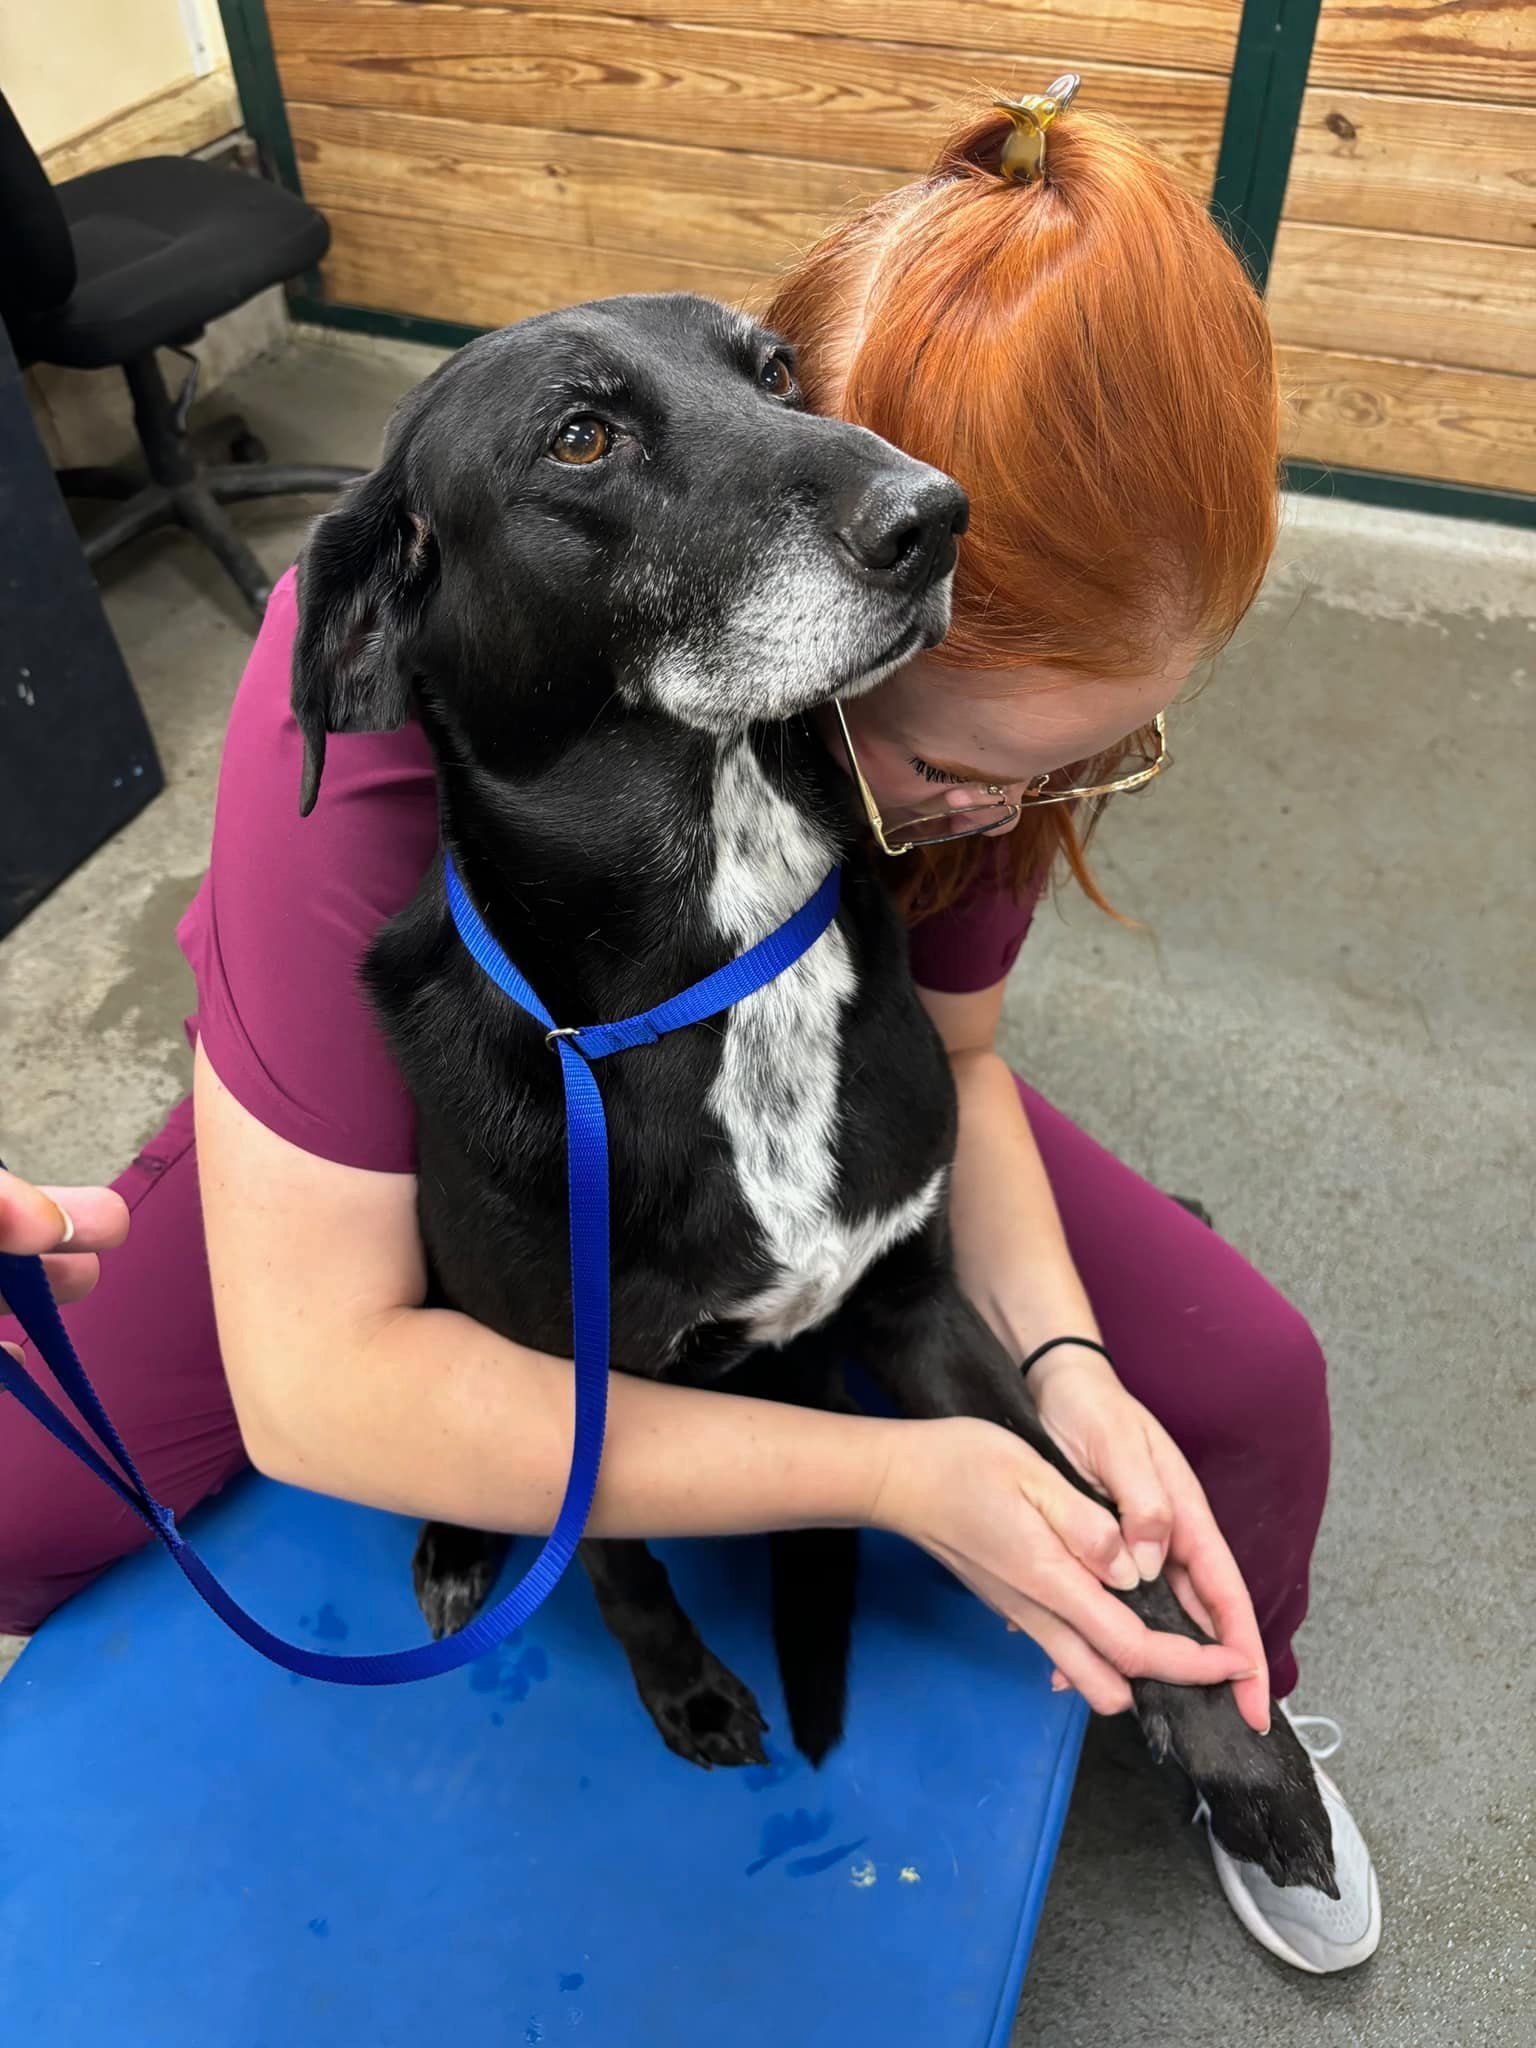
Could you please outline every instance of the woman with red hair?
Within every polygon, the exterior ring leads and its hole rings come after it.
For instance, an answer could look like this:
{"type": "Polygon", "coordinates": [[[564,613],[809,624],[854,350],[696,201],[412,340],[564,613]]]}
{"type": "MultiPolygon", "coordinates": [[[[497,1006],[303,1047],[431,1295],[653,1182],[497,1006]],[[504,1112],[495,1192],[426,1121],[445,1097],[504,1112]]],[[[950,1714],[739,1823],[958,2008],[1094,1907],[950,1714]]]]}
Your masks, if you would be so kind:
{"type": "MultiPolygon", "coordinates": [[[[1323,1360],[1305,1322],[1219,1238],[1109,1155],[1010,1073],[993,1047],[1005,985],[1039,891],[1058,859],[1091,891],[1081,841],[1104,795],[1151,780],[1163,762],[1162,716],[1197,662],[1229,635],[1260,585],[1275,537],[1277,400],[1271,347],[1257,298],[1211,221],[1139,144],[1055,96],[966,126],[926,179],[887,195],[831,234],[785,279],[770,317],[799,347],[805,394],[957,476],[972,497],[949,640],[828,725],[912,923],[913,972],[951,1053],[961,1112],[951,1211],[962,1282],[1023,1367],[1047,1429],[1118,1505],[1118,1524],[995,1425],[820,1414],[616,1375],[593,1534],[698,1536],[843,1522],[886,1526],[923,1545],[1051,1656],[1057,1676],[1106,1713],[1130,1704],[1127,1675],[1229,1679],[1255,1728],[1289,1692],[1330,1451],[1323,1360]],[[1104,1591],[1166,1568],[1215,1647],[1148,1631],[1104,1591]]],[[[409,901],[436,851],[438,810],[421,731],[355,736],[334,750],[325,805],[298,826],[299,739],[287,701],[296,606],[291,575],[278,585],[231,715],[209,873],[180,930],[198,984],[196,1114],[184,1103],[118,1184],[134,1223],[97,1293],[69,1309],[74,1336],[151,1487],[179,1516],[251,1460],[291,1482],[426,1518],[525,1533],[549,1528],[568,1468],[571,1368],[423,1303],[410,1104],[355,982],[358,962],[381,922],[409,901]]],[[[25,1633],[145,1532],[10,1403],[0,1409],[0,1632],[25,1633]]],[[[1213,1846],[1224,1891],[1250,1932],[1304,1971],[1348,1968],[1375,1949],[1380,1911],[1369,1856],[1337,1790],[1323,1774],[1343,1898],[1275,1887],[1213,1846]]],[[[41,1249],[55,1213],[0,1177],[0,1231],[41,1249]]],[[[61,1191],[80,1218],[72,1265],[121,1236],[121,1209],[61,1191]]]]}

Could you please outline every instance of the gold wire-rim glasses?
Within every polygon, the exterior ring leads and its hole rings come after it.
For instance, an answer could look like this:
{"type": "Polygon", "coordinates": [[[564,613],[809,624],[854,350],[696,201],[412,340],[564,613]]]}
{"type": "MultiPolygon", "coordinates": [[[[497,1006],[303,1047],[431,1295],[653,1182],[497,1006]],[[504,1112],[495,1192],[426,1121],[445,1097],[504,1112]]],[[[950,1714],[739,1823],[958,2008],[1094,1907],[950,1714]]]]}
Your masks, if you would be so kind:
{"type": "MultiPolygon", "coordinates": [[[[841,701],[832,699],[848,761],[872,833],[882,852],[896,858],[924,846],[953,843],[1012,825],[1025,810],[1070,802],[1094,802],[1143,788],[1169,766],[1165,715],[1159,712],[1152,721],[1153,754],[1141,767],[1108,781],[1051,788],[1049,775],[1038,777],[1014,799],[957,808],[950,806],[931,812],[905,813],[888,821],[883,816],[860,763],[841,701]]],[[[999,785],[982,785],[990,794],[1001,795],[999,785]]]]}

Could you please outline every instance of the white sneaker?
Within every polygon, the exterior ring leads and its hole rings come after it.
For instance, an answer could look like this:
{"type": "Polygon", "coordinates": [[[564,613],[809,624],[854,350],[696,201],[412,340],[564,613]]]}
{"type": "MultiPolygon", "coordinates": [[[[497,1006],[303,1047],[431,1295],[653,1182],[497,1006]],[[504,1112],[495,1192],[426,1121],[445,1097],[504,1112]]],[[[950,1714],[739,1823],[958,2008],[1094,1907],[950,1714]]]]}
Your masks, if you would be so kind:
{"type": "MultiPolygon", "coordinates": [[[[1351,1969],[1373,1955],[1380,1941],[1382,1916],[1378,1883],[1368,1848],[1338,1788],[1318,1764],[1341,1746],[1339,1725],[1326,1717],[1293,1715],[1277,1702],[1313,1759],[1317,1782],[1330,1820],[1339,1896],[1337,1902],[1312,1887],[1277,1887],[1258,1866],[1236,1860],[1207,1832],[1219,1881],[1230,1906],[1249,1933],[1274,1955],[1303,1972],[1325,1974],[1351,1969]],[[1323,1742],[1308,1740],[1312,1730],[1324,1732],[1323,1742]]],[[[1206,1817],[1203,1800],[1194,1818],[1206,1817]]]]}

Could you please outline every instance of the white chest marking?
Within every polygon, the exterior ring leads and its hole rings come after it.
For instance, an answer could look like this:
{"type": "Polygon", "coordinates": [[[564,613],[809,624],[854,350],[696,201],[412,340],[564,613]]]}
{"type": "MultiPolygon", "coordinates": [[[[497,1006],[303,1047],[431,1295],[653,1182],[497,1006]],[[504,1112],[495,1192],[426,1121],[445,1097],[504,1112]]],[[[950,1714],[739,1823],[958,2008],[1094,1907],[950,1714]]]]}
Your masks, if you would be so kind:
{"type": "MultiPolygon", "coordinates": [[[[784,974],[734,1007],[726,1021],[720,1066],[708,1102],[731,1142],[739,1185],[779,1271],[755,1298],[722,1311],[745,1320],[755,1342],[779,1345],[831,1314],[869,1265],[890,1246],[920,1228],[941,1195],[943,1172],[891,1210],[849,1220],[835,1213],[842,1014],[856,988],[845,937],[833,926],[784,974]]],[[[743,950],[780,924],[808,899],[830,865],[831,849],[800,814],[772,789],[749,746],[741,742],[722,754],[716,780],[714,810],[715,868],[709,895],[709,914],[722,937],[743,950]]]]}

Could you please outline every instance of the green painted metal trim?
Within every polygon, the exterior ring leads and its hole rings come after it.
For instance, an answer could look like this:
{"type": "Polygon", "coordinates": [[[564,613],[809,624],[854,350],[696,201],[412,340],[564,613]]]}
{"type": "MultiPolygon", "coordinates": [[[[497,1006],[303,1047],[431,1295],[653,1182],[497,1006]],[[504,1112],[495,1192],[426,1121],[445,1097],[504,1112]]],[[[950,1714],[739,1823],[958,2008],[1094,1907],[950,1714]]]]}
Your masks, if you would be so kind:
{"type": "Polygon", "coordinates": [[[1245,0],[1236,49],[1211,208],[1245,260],[1259,288],[1263,290],[1280,221],[1322,0],[1245,0]]]}
{"type": "MultiPolygon", "coordinates": [[[[218,0],[245,125],[270,176],[302,198],[303,188],[263,0],[218,0]]],[[[308,294],[319,293],[320,273],[311,270],[298,281],[298,290],[308,294]]]]}
{"type": "Polygon", "coordinates": [[[245,124],[276,180],[301,197],[303,190],[263,0],[218,0],[245,124]]]}
{"type": "Polygon", "coordinates": [[[1231,73],[1216,173],[1210,203],[1211,209],[1244,255],[1242,223],[1253,174],[1278,29],[1277,0],[1245,0],[1231,73]]]}
{"type": "Polygon", "coordinates": [[[327,301],[311,294],[301,294],[290,300],[291,315],[301,323],[444,348],[458,348],[488,330],[475,326],[327,301]]]}
{"type": "Polygon", "coordinates": [[[1343,468],[1330,468],[1302,461],[1287,461],[1282,478],[1287,489],[1313,497],[1327,497],[1390,508],[1502,524],[1518,528],[1536,529],[1536,495],[1463,485],[1389,473],[1343,468]]]}

